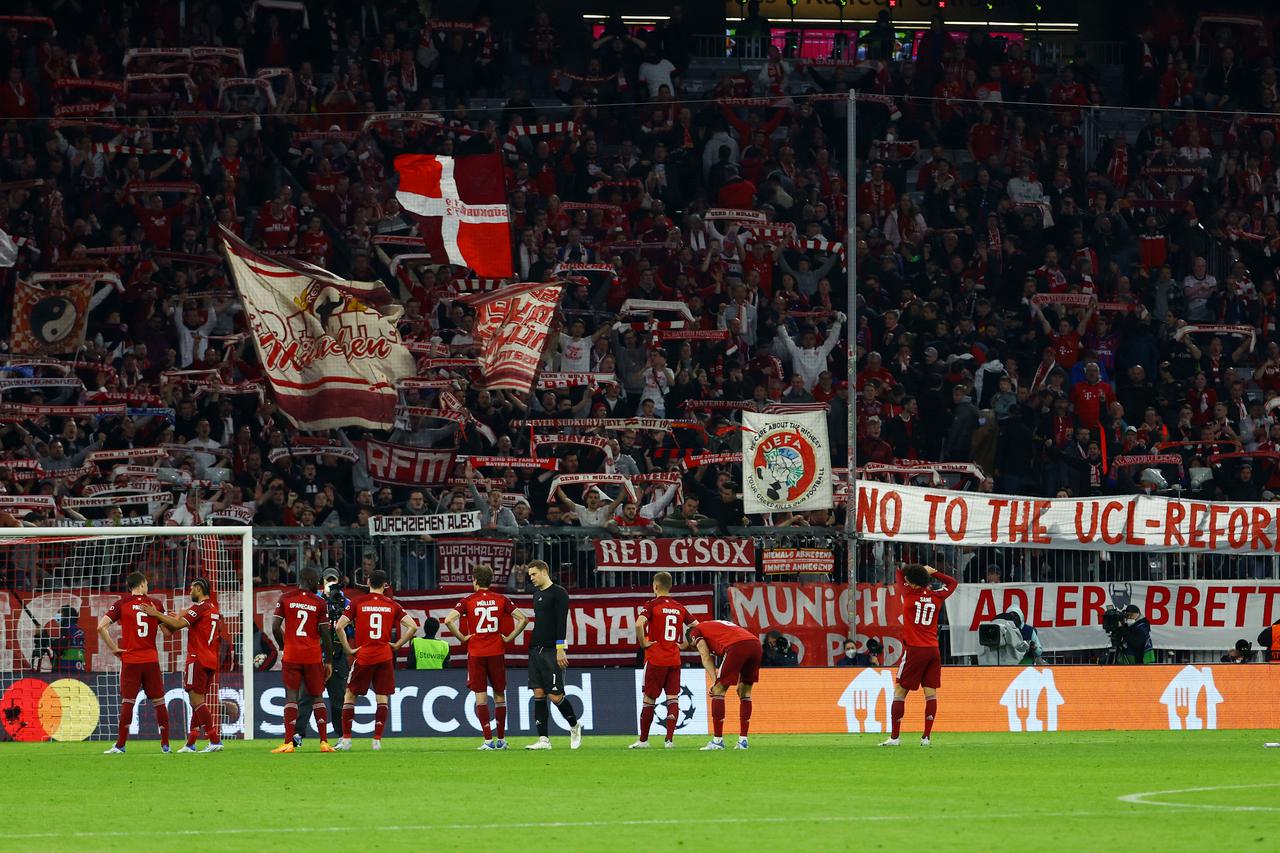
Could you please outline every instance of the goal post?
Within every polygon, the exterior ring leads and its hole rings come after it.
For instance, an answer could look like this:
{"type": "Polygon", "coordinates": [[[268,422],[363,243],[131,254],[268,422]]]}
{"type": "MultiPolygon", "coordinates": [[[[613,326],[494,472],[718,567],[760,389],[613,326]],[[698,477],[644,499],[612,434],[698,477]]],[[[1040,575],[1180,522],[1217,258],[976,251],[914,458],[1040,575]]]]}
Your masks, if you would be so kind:
{"type": "MultiPolygon", "coordinates": [[[[253,738],[255,641],[252,526],[169,527],[159,526],[0,527],[0,739],[69,741],[115,738],[120,705],[119,660],[101,647],[96,625],[112,603],[127,593],[125,579],[132,571],[142,572],[149,580],[149,596],[160,601],[167,612],[181,611],[190,603],[189,584],[197,577],[207,578],[225,630],[221,665],[209,705],[216,710],[216,725],[225,737],[253,738]]],[[[184,735],[192,712],[181,682],[189,634],[185,629],[157,641],[173,738],[184,735]],[[175,702],[180,703],[184,713],[174,717],[175,702]]],[[[140,701],[133,725],[142,738],[154,736],[150,702],[140,701]]]]}

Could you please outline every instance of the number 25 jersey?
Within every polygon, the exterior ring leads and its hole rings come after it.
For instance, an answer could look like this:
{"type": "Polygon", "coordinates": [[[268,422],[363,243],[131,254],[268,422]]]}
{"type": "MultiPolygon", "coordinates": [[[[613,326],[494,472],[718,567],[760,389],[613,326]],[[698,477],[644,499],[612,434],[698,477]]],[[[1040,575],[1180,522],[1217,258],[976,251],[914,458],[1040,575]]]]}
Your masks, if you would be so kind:
{"type": "Polygon", "coordinates": [[[502,627],[511,624],[510,616],[515,609],[514,603],[503,594],[487,590],[482,590],[473,593],[455,604],[453,609],[464,617],[464,631],[473,635],[468,645],[468,654],[472,657],[502,656],[505,652],[502,627]]]}
{"type": "Polygon", "coordinates": [[[958,582],[952,577],[939,573],[932,574],[932,579],[943,583],[943,589],[919,589],[908,586],[900,569],[896,573],[896,591],[902,602],[903,642],[906,646],[936,648],[938,644],[938,622],[943,603],[956,589],[958,582]]]}

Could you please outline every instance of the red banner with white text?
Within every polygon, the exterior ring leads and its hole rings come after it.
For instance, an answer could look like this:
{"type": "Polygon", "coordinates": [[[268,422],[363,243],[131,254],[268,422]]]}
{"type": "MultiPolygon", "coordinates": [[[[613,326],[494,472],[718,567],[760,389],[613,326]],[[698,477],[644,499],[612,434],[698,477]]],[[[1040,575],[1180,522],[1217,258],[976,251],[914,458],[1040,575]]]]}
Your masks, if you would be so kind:
{"type": "Polygon", "coordinates": [[[864,481],[859,484],[857,502],[857,525],[865,539],[974,547],[1014,545],[1080,550],[1141,551],[1210,550],[1220,554],[1280,554],[1280,503],[1228,503],[1141,495],[1048,499],[945,491],[864,481]]]}
{"type": "Polygon", "coordinates": [[[834,666],[843,655],[843,644],[851,635],[851,624],[856,614],[858,652],[866,652],[866,640],[874,638],[883,646],[881,665],[896,665],[901,655],[900,630],[901,610],[892,588],[873,584],[858,584],[856,594],[845,584],[823,583],[779,583],[733,584],[729,590],[730,619],[762,637],[773,629],[782,632],[795,647],[801,666],[834,666]]]}
{"type": "Polygon", "coordinates": [[[738,537],[683,537],[668,539],[599,540],[595,541],[596,571],[633,571],[670,572],[695,570],[704,571],[755,572],[755,552],[753,539],[738,537]]]}
{"type": "Polygon", "coordinates": [[[489,565],[493,570],[493,583],[500,586],[506,583],[511,571],[513,558],[513,542],[509,540],[448,537],[437,542],[437,566],[440,585],[454,584],[470,586],[472,582],[472,572],[477,565],[489,565]]]}

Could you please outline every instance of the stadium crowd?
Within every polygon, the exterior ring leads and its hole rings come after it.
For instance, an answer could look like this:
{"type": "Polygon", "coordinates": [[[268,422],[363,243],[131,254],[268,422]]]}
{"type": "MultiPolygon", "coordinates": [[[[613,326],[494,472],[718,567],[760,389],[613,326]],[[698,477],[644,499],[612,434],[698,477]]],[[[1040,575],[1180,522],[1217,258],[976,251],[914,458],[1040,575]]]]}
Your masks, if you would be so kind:
{"type": "MultiPolygon", "coordinates": [[[[48,525],[58,514],[330,528],[365,527],[369,515],[480,508],[487,529],[574,524],[632,533],[715,531],[751,524],[828,527],[843,524],[843,511],[746,518],[737,463],[689,466],[693,454],[736,450],[738,408],[825,404],[834,465],[847,467],[850,401],[856,394],[857,463],[890,466],[866,476],[921,482],[907,467],[929,462],[950,487],[1053,496],[1183,489],[1242,501],[1280,494],[1280,427],[1267,403],[1279,390],[1280,169],[1272,114],[1280,90],[1271,54],[1236,48],[1228,27],[1190,56],[1187,22],[1161,14],[1135,41],[1122,95],[1151,112],[1136,138],[1097,106],[1121,96],[1083,56],[1059,68],[1037,67],[1022,44],[933,25],[913,61],[897,61],[887,20],[871,29],[866,61],[769,59],[747,69],[698,67],[680,9],[655,28],[556,20],[552,3],[531,4],[528,20],[451,19],[421,3],[187,2],[128,0],[87,9],[71,0],[0,18],[0,226],[17,244],[16,267],[0,271],[0,338],[13,342],[20,281],[45,272],[47,289],[87,276],[95,283],[84,346],[58,360],[6,356],[0,482],[12,515],[48,525]],[[304,258],[353,279],[387,281],[405,307],[400,329],[407,341],[439,340],[454,356],[474,355],[470,313],[453,296],[486,285],[413,249],[414,222],[396,203],[393,159],[404,151],[461,155],[502,151],[520,280],[569,279],[540,380],[529,395],[473,389],[465,370],[433,367],[422,376],[453,380],[476,428],[406,413],[384,442],[492,457],[532,457],[526,418],[557,419],[565,431],[606,437],[605,446],[560,446],[553,468],[456,468],[452,481],[421,489],[371,478],[358,429],[309,436],[291,426],[272,404],[219,250],[218,224],[270,253],[304,258]],[[857,318],[846,318],[845,89],[853,82],[870,97],[858,105],[857,318]],[[97,504],[105,483],[130,474],[92,452],[148,450],[174,503],[97,504]],[[696,418],[703,429],[611,432],[573,427],[575,418],[696,418]],[[549,491],[557,474],[607,471],[640,477],[635,499],[612,487],[549,491]],[[682,303],[689,319],[680,325],[626,314],[627,299],[682,303]],[[44,414],[38,406],[124,405],[127,416],[44,414]],[[851,395],[844,342],[854,334],[859,369],[851,395]],[[1112,134],[1087,158],[1086,124],[1112,134]],[[22,496],[60,498],[58,511],[22,496]]],[[[405,388],[405,407],[436,407],[437,390],[405,388]]],[[[263,565],[265,583],[290,568],[263,565]]]]}

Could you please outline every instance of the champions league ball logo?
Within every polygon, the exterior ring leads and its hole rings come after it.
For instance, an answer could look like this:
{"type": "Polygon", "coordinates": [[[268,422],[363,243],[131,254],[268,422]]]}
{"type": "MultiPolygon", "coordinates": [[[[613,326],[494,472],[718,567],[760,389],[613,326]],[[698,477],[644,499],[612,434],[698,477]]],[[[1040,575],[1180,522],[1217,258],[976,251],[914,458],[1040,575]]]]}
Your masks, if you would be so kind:
{"type": "Polygon", "coordinates": [[[818,454],[823,444],[804,426],[795,422],[782,422],[755,434],[754,449],[750,456],[752,475],[747,478],[750,488],[761,503],[778,508],[789,508],[800,504],[810,497],[824,482],[824,467],[818,464],[818,454]]]}

